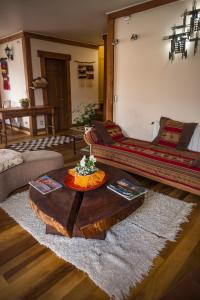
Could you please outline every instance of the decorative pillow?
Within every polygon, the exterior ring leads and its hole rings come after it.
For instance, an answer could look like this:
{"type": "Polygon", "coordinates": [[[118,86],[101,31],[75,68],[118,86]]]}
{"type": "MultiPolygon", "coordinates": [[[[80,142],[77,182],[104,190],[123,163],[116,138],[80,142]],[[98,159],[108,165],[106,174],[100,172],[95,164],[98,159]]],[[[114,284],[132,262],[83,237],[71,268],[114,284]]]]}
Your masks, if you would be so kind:
{"type": "Polygon", "coordinates": [[[90,130],[85,131],[84,135],[84,139],[87,144],[89,145],[97,143],[103,143],[103,142],[98,135],[96,130],[95,128],[91,128],[90,130]]]}
{"type": "Polygon", "coordinates": [[[111,121],[107,121],[103,123],[105,124],[104,125],[108,133],[111,137],[113,142],[118,141],[124,138],[124,136],[122,132],[122,129],[118,125],[111,121]]]}
{"type": "Polygon", "coordinates": [[[124,136],[121,129],[118,125],[111,121],[108,121],[110,120],[104,122],[98,121],[94,120],[96,121],[93,121],[93,125],[94,125],[97,132],[98,137],[102,140],[105,145],[109,145],[116,141],[118,141],[124,138],[124,136]]]}
{"type": "Polygon", "coordinates": [[[174,120],[169,119],[165,122],[163,130],[157,143],[158,145],[165,146],[169,147],[176,148],[180,140],[183,129],[183,127],[184,123],[178,121],[174,121],[174,120]]]}
{"type": "Polygon", "coordinates": [[[160,128],[158,134],[154,140],[153,139],[152,144],[156,144],[155,145],[157,144],[159,140],[161,135],[163,132],[165,126],[165,122],[170,119],[166,117],[161,117],[160,120],[160,128]]]}
{"type": "Polygon", "coordinates": [[[111,145],[113,142],[112,138],[111,137],[105,127],[104,122],[102,122],[94,120],[93,123],[93,124],[95,127],[98,138],[100,140],[104,143],[103,144],[107,145],[111,145]]]}
{"type": "Polygon", "coordinates": [[[199,123],[184,123],[183,127],[183,131],[182,132],[181,137],[178,144],[176,148],[180,150],[187,150],[188,145],[189,145],[194,132],[198,124],[199,123]]]}
{"type": "Polygon", "coordinates": [[[1,173],[6,170],[10,168],[20,164],[23,163],[23,158],[22,154],[13,150],[7,149],[0,149],[0,173],[1,173]]]}
{"type": "Polygon", "coordinates": [[[173,120],[165,117],[161,117],[160,122],[160,129],[157,137],[154,139],[153,144],[175,148],[179,149],[180,150],[187,150],[187,148],[189,144],[195,129],[197,125],[197,123],[185,123],[173,120]]]}

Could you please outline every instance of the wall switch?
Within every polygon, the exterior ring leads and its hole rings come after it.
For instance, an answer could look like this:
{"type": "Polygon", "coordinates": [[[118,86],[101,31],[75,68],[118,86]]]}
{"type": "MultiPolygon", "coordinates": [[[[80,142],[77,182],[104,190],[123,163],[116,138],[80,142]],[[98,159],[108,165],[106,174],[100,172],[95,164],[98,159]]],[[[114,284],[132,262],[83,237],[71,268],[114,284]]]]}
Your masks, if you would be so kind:
{"type": "Polygon", "coordinates": [[[113,96],[113,101],[114,103],[118,101],[118,96],[116,95],[113,96]]]}
{"type": "Polygon", "coordinates": [[[44,121],[42,120],[40,120],[40,125],[44,125],[44,121]]]}

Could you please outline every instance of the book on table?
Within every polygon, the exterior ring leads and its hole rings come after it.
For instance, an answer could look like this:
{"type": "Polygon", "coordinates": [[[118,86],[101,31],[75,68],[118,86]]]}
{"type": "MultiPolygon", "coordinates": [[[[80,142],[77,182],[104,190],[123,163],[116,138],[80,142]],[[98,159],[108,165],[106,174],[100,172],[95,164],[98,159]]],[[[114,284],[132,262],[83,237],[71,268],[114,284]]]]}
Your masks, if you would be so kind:
{"type": "Polygon", "coordinates": [[[46,175],[43,176],[35,180],[30,181],[29,184],[32,186],[41,193],[45,195],[62,187],[62,184],[61,184],[53,179],[46,175]]]}
{"type": "Polygon", "coordinates": [[[107,185],[107,188],[112,191],[120,195],[128,200],[133,200],[133,199],[142,195],[146,193],[148,191],[145,188],[130,181],[130,180],[123,178],[115,181],[114,183],[110,184],[107,185]]]}

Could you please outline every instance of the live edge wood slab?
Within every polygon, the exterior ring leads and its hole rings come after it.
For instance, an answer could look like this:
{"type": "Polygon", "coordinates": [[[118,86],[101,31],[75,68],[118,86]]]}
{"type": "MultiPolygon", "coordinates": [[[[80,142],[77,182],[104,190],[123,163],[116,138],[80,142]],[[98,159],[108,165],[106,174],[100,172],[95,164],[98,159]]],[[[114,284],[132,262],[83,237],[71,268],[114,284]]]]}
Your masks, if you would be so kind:
{"type": "MultiPolygon", "coordinates": [[[[122,197],[107,189],[105,185],[95,190],[86,192],[77,192],[65,187],[55,191],[47,195],[43,195],[31,186],[30,189],[30,204],[35,213],[41,218],[46,225],[46,233],[63,235],[69,237],[78,237],[98,239],[104,239],[106,235],[106,231],[111,227],[126,218],[140,206],[141,206],[144,200],[144,195],[130,201],[129,201],[122,197]]],[[[101,164],[97,166],[105,171],[109,178],[107,183],[111,183],[120,178],[126,178],[137,183],[133,176],[119,169],[101,164]]],[[[65,168],[47,173],[50,177],[63,184],[67,171],[65,168]]]]}

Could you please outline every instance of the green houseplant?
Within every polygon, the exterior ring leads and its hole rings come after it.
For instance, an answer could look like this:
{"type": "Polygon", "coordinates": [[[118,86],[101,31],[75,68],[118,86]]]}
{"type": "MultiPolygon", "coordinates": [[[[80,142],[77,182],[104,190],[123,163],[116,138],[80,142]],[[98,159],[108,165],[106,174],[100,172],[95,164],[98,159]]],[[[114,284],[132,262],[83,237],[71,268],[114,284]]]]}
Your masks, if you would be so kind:
{"type": "Polygon", "coordinates": [[[19,102],[21,106],[21,107],[26,108],[28,108],[30,104],[30,100],[27,98],[23,98],[19,100],[19,102]]]}
{"type": "Polygon", "coordinates": [[[79,126],[91,126],[92,122],[92,121],[96,119],[96,105],[95,103],[93,104],[92,103],[85,105],[81,104],[74,112],[78,113],[79,115],[74,120],[75,124],[79,126]]]}

